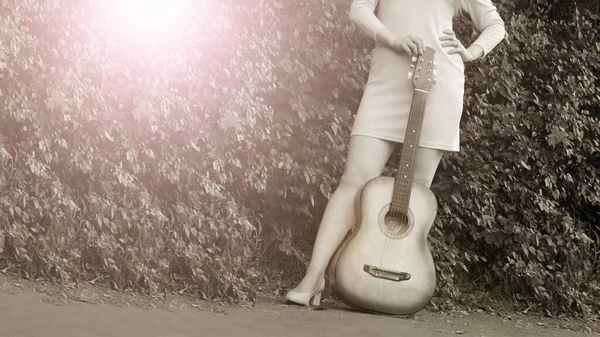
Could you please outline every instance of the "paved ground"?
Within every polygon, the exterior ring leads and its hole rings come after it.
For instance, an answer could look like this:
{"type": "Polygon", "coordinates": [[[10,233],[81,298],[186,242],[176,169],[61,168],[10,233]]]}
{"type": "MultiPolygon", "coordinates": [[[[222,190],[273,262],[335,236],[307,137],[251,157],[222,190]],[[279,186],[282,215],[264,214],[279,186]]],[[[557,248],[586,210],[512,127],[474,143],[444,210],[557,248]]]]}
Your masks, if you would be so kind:
{"type": "Polygon", "coordinates": [[[342,305],[329,304],[327,310],[316,311],[284,304],[277,299],[262,298],[255,308],[241,308],[221,306],[203,302],[198,302],[175,295],[162,299],[152,299],[143,296],[117,292],[91,286],[67,289],[15,279],[0,274],[0,337],[75,337],[98,336],[155,337],[218,336],[252,337],[277,336],[341,336],[348,337],[407,336],[424,337],[453,336],[494,337],[521,336],[559,337],[588,336],[600,337],[596,326],[577,321],[555,320],[518,315],[492,315],[481,313],[461,313],[443,314],[424,311],[409,318],[386,317],[355,312],[342,305]]]}

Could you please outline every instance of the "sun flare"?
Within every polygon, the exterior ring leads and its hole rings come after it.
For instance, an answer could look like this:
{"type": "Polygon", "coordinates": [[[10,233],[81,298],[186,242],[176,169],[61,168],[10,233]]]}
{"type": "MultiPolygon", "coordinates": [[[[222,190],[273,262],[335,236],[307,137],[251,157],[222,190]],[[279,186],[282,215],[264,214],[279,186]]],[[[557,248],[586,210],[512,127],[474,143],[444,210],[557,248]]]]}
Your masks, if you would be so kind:
{"type": "Polygon", "coordinates": [[[176,24],[179,13],[177,1],[159,0],[120,0],[116,6],[119,14],[126,25],[132,28],[147,31],[156,31],[165,30],[176,24]]]}

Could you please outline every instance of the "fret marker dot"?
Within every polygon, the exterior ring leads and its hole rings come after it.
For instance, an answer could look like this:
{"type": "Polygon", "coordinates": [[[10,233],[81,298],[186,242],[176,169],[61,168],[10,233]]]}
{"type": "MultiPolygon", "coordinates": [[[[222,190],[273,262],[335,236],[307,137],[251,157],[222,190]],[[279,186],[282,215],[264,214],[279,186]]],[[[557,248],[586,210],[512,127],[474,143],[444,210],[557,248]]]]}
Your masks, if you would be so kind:
{"type": "Polygon", "coordinates": [[[407,178],[406,174],[404,177],[405,178],[407,178]]]}

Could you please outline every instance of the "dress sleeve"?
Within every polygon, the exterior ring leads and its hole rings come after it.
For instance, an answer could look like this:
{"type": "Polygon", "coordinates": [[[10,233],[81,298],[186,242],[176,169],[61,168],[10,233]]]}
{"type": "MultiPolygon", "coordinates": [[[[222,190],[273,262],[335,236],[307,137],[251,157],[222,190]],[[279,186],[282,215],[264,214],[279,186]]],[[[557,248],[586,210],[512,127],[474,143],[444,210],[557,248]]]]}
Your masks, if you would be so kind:
{"type": "Polygon", "coordinates": [[[375,14],[375,8],[377,7],[379,0],[353,0],[350,8],[349,15],[350,20],[356,24],[364,33],[373,39],[376,39],[376,36],[379,30],[386,26],[379,20],[375,14]]]}
{"type": "Polygon", "coordinates": [[[479,45],[484,50],[484,56],[488,54],[494,47],[500,43],[506,34],[504,22],[498,12],[491,0],[467,0],[465,8],[476,27],[481,33],[473,44],[479,45]]]}

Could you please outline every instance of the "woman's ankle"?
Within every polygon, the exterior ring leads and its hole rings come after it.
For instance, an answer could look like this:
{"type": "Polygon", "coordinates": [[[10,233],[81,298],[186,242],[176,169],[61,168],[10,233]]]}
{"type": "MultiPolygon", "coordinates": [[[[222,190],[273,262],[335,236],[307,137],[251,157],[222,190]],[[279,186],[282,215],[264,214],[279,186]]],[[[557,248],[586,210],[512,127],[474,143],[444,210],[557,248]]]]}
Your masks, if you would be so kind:
{"type": "Polygon", "coordinates": [[[320,280],[324,279],[325,273],[325,271],[324,270],[308,268],[305,277],[306,279],[320,281],[320,280]]]}

